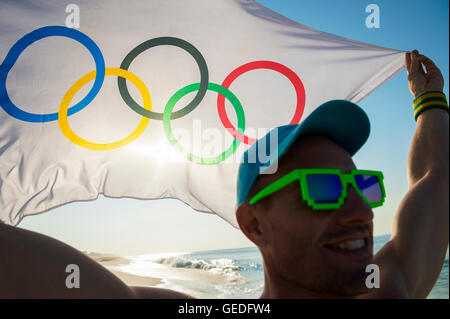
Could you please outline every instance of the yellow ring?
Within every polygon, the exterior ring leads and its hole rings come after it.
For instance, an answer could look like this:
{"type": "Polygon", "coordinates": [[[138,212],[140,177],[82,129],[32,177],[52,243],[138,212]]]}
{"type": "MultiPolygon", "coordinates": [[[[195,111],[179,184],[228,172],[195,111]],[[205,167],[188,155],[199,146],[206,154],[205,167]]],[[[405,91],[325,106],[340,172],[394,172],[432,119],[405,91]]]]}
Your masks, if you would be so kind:
{"type": "MultiPolygon", "coordinates": [[[[82,139],[73,132],[68,123],[67,114],[70,103],[76,93],[86,84],[91,80],[95,79],[96,71],[92,71],[81,78],[68,90],[61,102],[58,114],[58,121],[60,129],[67,139],[73,143],[87,149],[101,151],[116,149],[124,146],[132,142],[140,136],[148,125],[149,118],[143,117],[138,126],[129,136],[121,140],[111,143],[105,143],[103,144],[95,143],[82,139]]],[[[143,82],[135,75],[129,71],[118,68],[114,68],[105,68],[105,75],[115,75],[126,79],[132,82],[138,89],[142,96],[144,108],[151,111],[151,99],[149,91],[143,82]]]]}

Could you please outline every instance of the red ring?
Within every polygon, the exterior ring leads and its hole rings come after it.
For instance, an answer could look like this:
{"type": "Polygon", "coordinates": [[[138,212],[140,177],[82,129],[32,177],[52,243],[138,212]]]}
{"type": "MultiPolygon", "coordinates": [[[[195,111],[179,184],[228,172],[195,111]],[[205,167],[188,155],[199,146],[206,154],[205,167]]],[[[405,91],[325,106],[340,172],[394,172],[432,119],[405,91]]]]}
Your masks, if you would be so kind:
{"type": "MultiPolygon", "coordinates": [[[[297,104],[295,113],[290,123],[288,124],[298,124],[302,117],[305,105],[305,90],[302,82],[295,72],[283,65],[272,61],[255,61],[243,65],[231,72],[225,79],[222,84],[222,86],[228,89],[233,81],[242,74],[249,71],[257,69],[268,69],[276,71],[287,77],[293,85],[295,89],[297,97],[297,104]]],[[[224,126],[234,138],[246,144],[250,145],[257,141],[257,139],[249,137],[239,132],[229,120],[226,113],[225,106],[225,97],[219,93],[217,103],[219,116],[224,126]]]]}

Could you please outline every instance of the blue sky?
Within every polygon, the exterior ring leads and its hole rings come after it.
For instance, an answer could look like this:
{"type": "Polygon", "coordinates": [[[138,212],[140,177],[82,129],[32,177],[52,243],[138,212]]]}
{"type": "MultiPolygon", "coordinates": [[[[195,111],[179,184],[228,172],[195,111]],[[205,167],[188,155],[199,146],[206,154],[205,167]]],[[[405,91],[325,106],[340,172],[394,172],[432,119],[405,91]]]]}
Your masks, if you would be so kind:
{"type": "MultiPolygon", "coordinates": [[[[243,247],[252,245],[239,230],[235,229],[217,216],[195,212],[183,203],[173,200],[163,200],[141,201],[129,199],[110,199],[101,197],[97,201],[68,204],[44,214],[25,218],[19,226],[42,233],[61,240],[81,250],[127,254],[179,251],[189,251],[243,247]]],[[[449,0],[420,1],[416,0],[381,1],[339,0],[258,0],[261,4],[291,19],[316,29],[367,43],[403,50],[417,49],[434,60],[443,73],[446,85],[444,91],[448,97],[449,41],[449,0]],[[380,29],[368,29],[365,25],[366,16],[365,7],[372,3],[380,7],[380,29]]],[[[412,97],[408,89],[406,74],[404,70],[358,104],[368,113],[372,126],[371,135],[366,145],[354,158],[357,167],[384,171],[387,196],[386,206],[375,209],[375,235],[390,233],[391,225],[395,210],[407,190],[406,175],[406,163],[409,147],[415,128],[411,105],[412,97]]]]}

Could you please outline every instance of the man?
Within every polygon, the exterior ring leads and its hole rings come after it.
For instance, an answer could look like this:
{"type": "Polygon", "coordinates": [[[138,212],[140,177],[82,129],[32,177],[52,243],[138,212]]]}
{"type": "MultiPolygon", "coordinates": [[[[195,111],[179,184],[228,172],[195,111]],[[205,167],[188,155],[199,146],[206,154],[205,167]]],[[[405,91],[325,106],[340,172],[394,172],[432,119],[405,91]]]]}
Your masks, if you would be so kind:
{"type": "MultiPolygon", "coordinates": [[[[416,100],[417,128],[412,142],[408,164],[408,177],[409,189],[396,214],[390,241],[373,257],[372,208],[383,204],[382,174],[374,171],[357,171],[351,157],[365,142],[369,133],[369,123],[365,113],[354,104],[344,101],[331,101],[321,106],[299,125],[282,127],[268,134],[278,133],[278,143],[270,158],[275,160],[279,169],[273,174],[261,174],[266,168],[262,162],[244,161],[239,170],[237,219],[242,231],[260,250],[264,261],[265,285],[261,298],[423,298],[427,296],[440,273],[448,244],[448,222],[449,201],[448,194],[449,130],[448,105],[443,102],[442,93],[421,93],[443,90],[443,77],[432,61],[415,51],[406,55],[406,60],[410,89],[416,100]],[[366,288],[366,266],[376,264],[380,272],[380,288],[372,289],[366,288]]],[[[155,288],[129,288],[107,270],[74,249],[46,236],[0,224],[0,297],[33,297],[168,298],[190,298],[182,293],[155,288]],[[62,270],[69,264],[77,264],[83,273],[83,283],[80,289],[66,289],[64,285],[66,273],[62,270]]],[[[247,155],[252,153],[268,139],[263,138],[248,150],[247,155]]]]}
{"type": "MultiPolygon", "coordinates": [[[[421,93],[443,90],[443,77],[432,61],[415,51],[406,58],[410,90],[415,97],[417,127],[411,146],[407,169],[409,189],[396,212],[391,240],[373,257],[373,213],[371,207],[381,206],[385,197],[380,172],[357,171],[351,157],[365,142],[369,133],[369,122],[364,112],[355,105],[346,101],[333,101],[323,104],[299,126],[286,126],[278,128],[278,148],[272,152],[279,160],[276,174],[264,174],[264,164],[249,160],[241,165],[239,173],[237,219],[242,231],[260,250],[264,261],[265,285],[262,298],[425,298],[435,284],[443,264],[448,244],[449,228],[449,170],[449,127],[448,106],[441,92],[421,93]],[[369,289],[366,284],[366,267],[373,264],[379,269],[379,289],[369,289]],[[420,66],[423,61],[428,73],[420,66]]],[[[270,142],[267,136],[257,142],[264,148],[270,142]]],[[[259,154],[257,144],[247,151],[259,154]]]]}

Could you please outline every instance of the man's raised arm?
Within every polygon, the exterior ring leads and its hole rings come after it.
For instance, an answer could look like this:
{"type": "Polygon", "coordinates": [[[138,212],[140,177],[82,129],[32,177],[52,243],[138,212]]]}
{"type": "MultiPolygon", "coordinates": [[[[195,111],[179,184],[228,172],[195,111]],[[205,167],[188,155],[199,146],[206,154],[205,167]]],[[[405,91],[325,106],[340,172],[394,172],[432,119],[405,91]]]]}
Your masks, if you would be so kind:
{"type": "MultiPolygon", "coordinates": [[[[449,240],[449,124],[448,105],[446,111],[442,99],[443,94],[437,92],[425,95],[423,93],[431,91],[442,91],[444,84],[441,72],[430,59],[415,51],[406,54],[407,71],[410,90],[414,97],[422,96],[417,99],[416,104],[424,97],[429,99],[420,104],[424,110],[417,118],[417,125],[410,149],[407,166],[407,173],[409,190],[399,206],[394,219],[391,241],[375,256],[375,262],[379,263],[381,270],[381,279],[380,290],[383,291],[383,284],[389,286],[387,277],[399,276],[409,298],[424,298],[429,294],[439,275],[443,264],[449,240]],[[441,109],[432,105],[440,105],[441,109]],[[383,281],[383,271],[385,275],[383,281]]],[[[420,108],[416,108],[416,115],[420,108]]]]}

